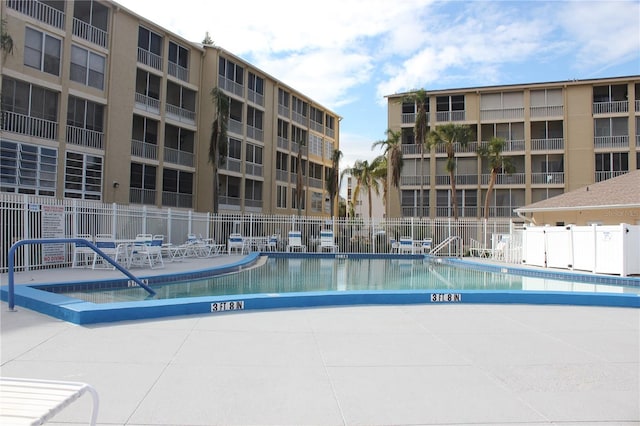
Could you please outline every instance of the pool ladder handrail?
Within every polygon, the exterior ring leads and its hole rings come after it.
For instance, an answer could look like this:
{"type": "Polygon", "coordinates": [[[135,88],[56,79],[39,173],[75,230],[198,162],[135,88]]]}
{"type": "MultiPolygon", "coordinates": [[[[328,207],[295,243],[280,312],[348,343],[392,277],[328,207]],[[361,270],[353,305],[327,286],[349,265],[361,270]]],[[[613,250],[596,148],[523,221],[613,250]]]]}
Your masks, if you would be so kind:
{"type": "Polygon", "coordinates": [[[436,255],[444,248],[454,244],[456,249],[455,256],[458,257],[462,257],[463,251],[463,241],[461,237],[457,236],[450,236],[442,241],[428,253],[432,255],[436,255]]]}

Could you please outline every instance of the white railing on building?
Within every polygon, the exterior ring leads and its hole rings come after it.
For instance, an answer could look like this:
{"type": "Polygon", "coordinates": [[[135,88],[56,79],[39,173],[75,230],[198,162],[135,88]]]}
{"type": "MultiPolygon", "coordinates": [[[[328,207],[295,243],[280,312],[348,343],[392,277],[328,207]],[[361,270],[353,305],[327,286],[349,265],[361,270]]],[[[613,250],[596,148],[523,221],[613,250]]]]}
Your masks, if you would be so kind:
{"type": "Polygon", "coordinates": [[[564,138],[548,138],[544,139],[531,139],[531,151],[543,151],[560,150],[564,150],[564,138]]]}
{"type": "Polygon", "coordinates": [[[237,197],[221,196],[219,198],[219,204],[222,206],[233,206],[238,208],[238,210],[241,205],[241,199],[237,197]]]}
{"type": "MultiPolygon", "coordinates": [[[[421,154],[422,150],[422,146],[419,144],[402,144],[402,154],[405,155],[412,155],[421,154]]],[[[428,154],[428,150],[425,149],[425,154],[428,154]]]]}
{"type": "Polygon", "coordinates": [[[257,141],[264,141],[264,134],[263,130],[252,126],[247,125],[247,137],[253,139],[257,141]]]}
{"type": "Polygon", "coordinates": [[[70,144],[82,146],[101,150],[104,149],[104,134],[105,133],[77,127],[68,125],[66,127],[66,142],[70,144]]]}
{"type": "Polygon", "coordinates": [[[306,117],[302,114],[295,111],[292,112],[292,117],[293,121],[297,122],[298,124],[302,124],[303,126],[307,126],[308,121],[306,117]]]}
{"type": "Polygon", "coordinates": [[[287,107],[283,105],[279,104],[278,107],[278,114],[286,118],[289,118],[290,114],[290,109],[287,107]]]}
{"type": "Polygon", "coordinates": [[[276,178],[278,181],[285,182],[289,183],[289,172],[284,170],[276,170],[276,178]]]}
{"type": "Polygon", "coordinates": [[[243,135],[243,126],[242,122],[233,119],[229,119],[228,122],[228,130],[239,135],[243,135]]]}
{"type": "Polygon", "coordinates": [[[224,90],[244,98],[244,86],[226,78],[227,77],[219,76],[218,81],[219,86],[224,90]]]}
{"type": "Polygon", "coordinates": [[[466,119],[466,114],[464,110],[460,111],[442,111],[436,112],[436,121],[440,122],[463,121],[466,119]]]}
{"type": "Polygon", "coordinates": [[[413,175],[409,176],[401,176],[400,182],[402,186],[411,186],[430,185],[430,176],[428,175],[423,176],[417,175],[413,175]]]}
{"type": "Polygon", "coordinates": [[[401,117],[402,121],[402,124],[411,124],[415,123],[415,118],[416,114],[414,113],[402,113],[401,117]]]}
{"type": "Polygon", "coordinates": [[[324,132],[324,127],[323,123],[319,123],[312,120],[311,119],[310,124],[311,129],[317,132],[322,133],[324,132]]]}
{"type": "Polygon", "coordinates": [[[159,115],[160,113],[160,100],[155,98],[150,97],[140,93],[136,92],[134,96],[135,96],[135,107],[140,110],[153,113],[159,115]]]}
{"type": "Polygon", "coordinates": [[[190,194],[177,193],[173,192],[163,191],[162,194],[162,204],[166,206],[176,207],[183,208],[192,208],[192,200],[193,196],[190,194]]]}
{"type": "Polygon", "coordinates": [[[619,113],[625,113],[629,111],[629,105],[628,101],[614,101],[610,102],[593,102],[593,114],[619,113]]]}
{"type": "Polygon", "coordinates": [[[137,61],[152,68],[159,70],[162,70],[162,61],[163,63],[162,57],[142,48],[138,48],[137,61]]]}
{"type": "Polygon", "coordinates": [[[150,143],[136,140],[131,140],[131,155],[142,158],[156,160],[158,159],[158,148],[157,144],[150,143]]]}
{"type": "Polygon", "coordinates": [[[167,147],[164,147],[164,161],[170,163],[190,167],[194,167],[194,154],[190,152],[185,151],[167,147]]]}
{"type": "Polygon", "coordinates": [[[169,61],[168,66],[168,74],[181,80],[187,82],[189,82],[189,70],[175,63],[169,61]]]}
{"type": "Polygon", "coordinates": [[[74,17],[73,19],[73,35],[77,36],[92,43],[104,48],[107,48],[108,40],[108,33],[103,30],[74,17]]]}
{"type": "Polygon", "coordinates": [[[600,136],[594,137],[594,148],[629,148],[629,135],[624,135],[622,136],[600,136]]]}
{"type": "Polygon", "coordinates": [[[626,174],[629,171],[596,171],[595,174],[595,181],[598,182],[602,181],[619,176],[626,174]]]}
{"type": "Polygon", "coordinates": [[[193,111],[177,106],[167,103],[166,106],[167,117],[175,120],[181,122],[189,124],[195,125],[196,113],[193,111]]]}
{"type": "Polygon", "coordinates": [[[263,177],[263,165],[261,164],[247,162],[246,164],[245,162],[245,173],[248,175],[263,177]]]}
{"type": "Polygon", "coordinates": [[[547,172],[545,173],[531,173],[531,183],[536,184],[553,185],[564,184],[564,172],[547,172]]]}
{"type": "Polygon", "coordinates": [[[334,129],[333,129],[326,127],[325,128],[325,132],[326,136],[331,137],[329,138],[333,138],[335,137],[335,133],[334,129]]]}
{"type": "Polygon", "coordinates": [[[520,119],[524,118],[524,107],[518,107],[516,108],[509,108],[491,109],[481,110],[481,120],[501,120],[520,119]]]}
{"type": "Polygon", "coordinates": [[[264,106],[264,96],[261,94],[250,89],[248,89],[248,93],[247,97],[249,101],[255,104],[262,106],[264,106]]]}
{"type": "Polygon", "coordinates": [[[157,191],[153,190],[149,190],[138,188],[130,188],[130,193],[129,202],[131,203],[138,204],[155,205],[156,202],[155,199],[157,191]]]}
{"type": "Polygon", "coordinates": [[[320,188],[320,189],[324,187],[324,183],[321,179],[309,177],[307,181],[307,185],[314,188],[320,188]]]}
{"type": "Polygon", "coordinates": [[[58,123],[56,122],[8,111],[2,111],[2,130],[9,132],[41,138],[43,139],[56,140],[58,132],[58,123]]]}
{"type": "Polygon", "coordinates": [[[241,171],[241,160],[233,158],[227,157],[222,167],[221,168],[228,171],[240,173],[241,171]]]}
{"type": "MultiPolygon", "coordinates": [[[[525,184],[526,173],[515,173],[509,174],[499,173],[496,175],[495,184],[498,185],[521,185],[525,184]]],[[[481,185],[488,185],[490,181],[491,174],[482,174],[481,179],[481,185]]]]}
{"type": "Polygon", "coordinates": [[[7,7],[16,10],[21,13],[59,29],[65,29],[65,13],[42,2],[36,1],[14,0],[7,0],[6,3],[7,7]]]}
{"type": "Polygon", "coordinates": [[[530,115],[532,118],[551,117],[562,117],[564,113],[562,104],[558,106],[530,106],[530,115]]]}
{"type": "Polygon", "coordinates": [[[289,141],[286,139],[279,136],[278,135],[277,141],[277,145],[278,147],[288,151],[289,149],[289,141]]]}
{"type": "MultiPolygon", "coordinates": [[[[477,141],[470,141],[464,146],[458,142],[453,143],[454,153],[473,153],[477,152],[478,146],[479,145],[477,141]]],[[[438,144],[435,148],[436,153],[446,153],[446,146],[442,144],[438,144]]]]}

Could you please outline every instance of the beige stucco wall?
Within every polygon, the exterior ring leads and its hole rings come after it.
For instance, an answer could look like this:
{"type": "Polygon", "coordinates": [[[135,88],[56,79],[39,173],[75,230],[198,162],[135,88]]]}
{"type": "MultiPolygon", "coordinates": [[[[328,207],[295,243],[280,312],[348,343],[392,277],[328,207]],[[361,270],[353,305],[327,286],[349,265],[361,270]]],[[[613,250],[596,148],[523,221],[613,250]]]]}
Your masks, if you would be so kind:
{"type": "Polygon", "coordinates": [[[621,223],[636,224],[640,224],[640,208],[634,208],[600,209],[584,210],[566,211],[544,212],[537,212],[532,215],[536,225],[548,225],[565,224],[586,225],[594,223],[605,225],[616,225],[621,223]]]}

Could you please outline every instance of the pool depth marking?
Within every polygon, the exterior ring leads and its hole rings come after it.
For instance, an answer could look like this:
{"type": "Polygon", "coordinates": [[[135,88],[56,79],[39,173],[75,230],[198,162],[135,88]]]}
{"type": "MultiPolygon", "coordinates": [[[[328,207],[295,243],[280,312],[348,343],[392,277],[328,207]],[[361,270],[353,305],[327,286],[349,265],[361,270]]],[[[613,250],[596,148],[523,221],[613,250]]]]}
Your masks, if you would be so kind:
{"type": "Polygon", "coordinates": [[[462,300],[462,295],[459,293],[432,293],[431,296],[430,301],[433,302],[461,302],[462,300]]]}

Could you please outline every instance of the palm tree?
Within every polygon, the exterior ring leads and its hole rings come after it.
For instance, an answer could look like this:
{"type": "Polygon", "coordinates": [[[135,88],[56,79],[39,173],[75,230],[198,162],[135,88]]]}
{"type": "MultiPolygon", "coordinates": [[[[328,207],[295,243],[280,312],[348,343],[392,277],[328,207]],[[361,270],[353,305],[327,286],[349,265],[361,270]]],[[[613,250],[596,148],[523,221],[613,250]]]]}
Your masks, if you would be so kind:
{"type": "Polygon", "coordinates": [[[415,143],[419,145],[421,157],[421,168],[420,191],[420,216],[422,216],[424,201],[424,165],[425,151],[428,147],[428,136],[429,130],[427,109],[428,99],[427,92],[422,88],[403,98],[403,102],[415,102],[416,106],[416,115],[414,129],[415,143]]]}
{"type": "Polygon", "coordinates": [[[216,110],[212,127],[209,149],[209,162],[211,163],[213,171],[213,213],[217,215],[219,207],[219,177],[218,173],[219,167],[225,163],[228,150],[228,143],[227,128],[229,113],[229,97],[221,90],[215,87],[210,92],[216,110]]]}
{"type": "Polygon", "coordinates": [[[515,172],[515,168],[510,158],[502,155],[506,143],[504,139],[502,138],[493,137],[487,144],[481,144],[477,151],[479,156],[487,160],[487,164],[491,175],[488,188],[486,193],[484,207],[484,218],[488,220],[489,210],[489,204],[496,177],[499,172],[510,174],[515,172]]]}
{"type": "MultiPolygon", "coordinates": [[[[372,146],[372,148],[379,146],[383,148],[383,153],[387,158],[387,163],[386,167],[391,175],[391,184],[398,189],[400,200],[400,182],[403,165],[403,160],[401,140],[401,132],[395,132],[390,129],[386,130],[387,139],[375,142],[372,146]]],[[[385,199],[386,201],[387,189],[385,185],[385,199]]],[[[386,204],[388,207],[390,203],[387,200],[386,204]]]]}
{"type": "Polygon", "coordinates": [[[446,170],[449,172],[451,187],[451,198],[453,206],[453,216],[456,221],[458,219],[457,198],[455,183],[455,169],[456,163],[455,159],[456,145],[457,144],[464,148],[468,143],[471,136],[471,128],[467,125],[463,125],[450,123],[445,125],[437,126],[429,135],[429,146],[435,146],[444,145],[447,156],[446,170]]]}
{"type": "Polygon", "coordinates": [[[335,207],[335,199],[340,187],[339,183],[339,162],[343,155],[343,153],[338,149],[334,149],[332,153],[331,159],[332,163],[332,167],[326,171],[325,178],[326,189],[329,194],[330,198],[330,206],[331,216],[336,216],[335,207]]]}
{"type": "Polygon", "coordinates": [[[361,190],[363,189],[367,190],[369,206],[368,207],[369,219],[372,219],[372,191],[379,195],[379,185],[374,172],[379,167],[380,157],[378,157],[370,163],[366,160],[357,160],[352,167],[344,170],[343,173],[348,173],[356,179],[356,185],[352,193],[352,205],[355,205],[358,199],[361,190]]]}
{"type": "Polygon", "coordinates": [[[383,192],[383,203],[386,208],[386,202],[388,195],[389,182],[388,175],[388,157],[382,155],[375,158],[372,164],[374,164],[374,168],[372,172],[374,179],[381,183],[383,192]]]}

